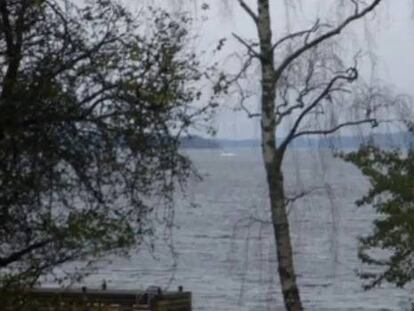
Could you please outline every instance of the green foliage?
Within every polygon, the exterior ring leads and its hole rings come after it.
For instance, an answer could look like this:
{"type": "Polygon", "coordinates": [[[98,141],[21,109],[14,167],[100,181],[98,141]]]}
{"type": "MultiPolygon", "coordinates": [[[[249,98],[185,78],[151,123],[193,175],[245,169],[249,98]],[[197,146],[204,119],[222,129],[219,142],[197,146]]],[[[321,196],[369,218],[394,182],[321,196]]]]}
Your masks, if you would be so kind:
{"type": "Polygon", "coordinates": [[[172,208],[172,194],[177,184],[183,184],[192,171],[190,161],[179,151],[179,136],[211,111],[215,97],[202,94],[199,89],[200,81],[208,74],[210,79],[215,68],[203,69],[195,54],[186,48],[190,38],[188,31],[191,21],[185,15],[172,17],[167,12],[152,8],[135,18],[123,7],[111,0],[87,1],[81,6],[77,6],[75,1],[45,1],[8,0],[0,2],[0,103],[0,275],[4,285],[31,284],[63,262],[81,259],[91,261],[110,252],[127,252],[131,246],[141,244],[155,231],[151,216],[154,210],[163,207],[172,208]]]}
{"type": "Polygon", "coordinates": [[[383,281],[402,287],[413,279],[414,275],[414,150],[406,152],[398,150],[384,151],[375,146],[365,145],[358,151],[343,156],[346,160],[356,165],[369,179],[371,187],[367,194],[355,203],[360,206],[372,206],[378,215],[374,221],[372,232],[368,235],[360,238],[359,259],[370,267],[369,272],[364,272],[359,275],[369,283],[364,286],[368,289],[380,285],[383,281]]]}

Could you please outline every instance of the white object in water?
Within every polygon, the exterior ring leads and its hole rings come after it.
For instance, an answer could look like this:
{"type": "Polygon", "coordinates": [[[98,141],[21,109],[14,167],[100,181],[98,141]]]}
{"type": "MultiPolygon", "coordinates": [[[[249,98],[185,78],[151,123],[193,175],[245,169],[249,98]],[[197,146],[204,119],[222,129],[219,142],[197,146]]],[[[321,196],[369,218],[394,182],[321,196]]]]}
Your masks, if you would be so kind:
{"type": "Polygon", "coordinates": [[[233,157],[237,155],[234,153],[228,152],[224,152],[219,155],[222,157],[233,157]]]}

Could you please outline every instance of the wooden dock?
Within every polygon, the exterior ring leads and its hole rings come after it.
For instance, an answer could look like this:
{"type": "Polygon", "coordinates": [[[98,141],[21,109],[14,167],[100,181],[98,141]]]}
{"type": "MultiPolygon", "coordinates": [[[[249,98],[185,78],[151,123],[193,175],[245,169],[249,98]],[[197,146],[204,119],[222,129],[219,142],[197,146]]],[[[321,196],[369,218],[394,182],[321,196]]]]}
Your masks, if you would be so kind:
{"type": "Polygon", "coordinates": [[[184,292],[181,286],[177,292],[162,292],[159,288],[151,287],[145,291],[94,289],[84,288],[77,289],[40,288],[28,290],[18,294],[2,293],[13,299],[0,299],[0,310],[21,311],[192,311],[191,298],[191,292],[184,292]]]}

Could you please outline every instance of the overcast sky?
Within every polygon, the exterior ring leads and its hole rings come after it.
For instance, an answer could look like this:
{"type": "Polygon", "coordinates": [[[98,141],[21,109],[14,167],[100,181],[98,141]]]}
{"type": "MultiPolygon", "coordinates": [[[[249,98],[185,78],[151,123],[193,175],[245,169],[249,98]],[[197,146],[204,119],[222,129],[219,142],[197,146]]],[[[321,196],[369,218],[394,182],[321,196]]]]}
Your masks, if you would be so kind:
{"type": "MultiPolygon", "coordinates": [[[[414,82],[412,77],[414,70],[414,23],[413,10],[409,0],[385,0],[375,15],[372,14],[366,19],[367,23],[360,22],[350,29],[350,33],[346,34],[349,38],[349,49],[354,51],[357,47],[372,51],[377,59],[376,76],[395,87],[398,92],[414,95],[414,82]],[[371,40],[366,35],[366,28],[372,33],[371,40]]],[[[235,0],[227,0],[227,6],[224,0],[207,0],[203,1],[187,0],[157,0],[160,5],[170,4],[173,9],[184,8],[190,9],[200,21],[204,15],[208,15],[208,21],[198,28],[201,37],[198,48],[203,49],[216,45],[217,41],[222,38],[227,38],[226,46],[220,57],[224,65],[232,69],[234,62],[229,59],[227,55],[237,52],[242,53],[244,48],[231,37],[233,32],[248,38],[255,38],[256,31],[251,21],[237,5],[235,0]],[[199,8],[202,2],[208,3],[211,8],[207,11],[203,11],[199,8]]],[[[309,0],[303,1],[301,6],[291,7],[287,12],[284,4],[285,0],[271,0],[271,4],[274,33],[275,38],[286,30],[286,14],[290,15],[289,27],[294,31],[313,24],[316,16],[326,17],[333,21],[344,12],[340,9],[332,9],[334,5],[340,1],[324,0],[309,0]]],[[[235,113],[229,108],[231,104],[231,98],[227,98],[227,107],[222,107],[215,118],[214,123],[218,131],[217,136],[223,138],[253,138],[258,137],[260,128],[257,122],[247,119],[244,113],[235,113]]],[[[137,6],[138,0],[122,0],[132,7],[137,6]]],[[[366,71],[364,79],[369,80],[368,70],[366,71]]],[[[250,0],[251,5],[255,9],[255,0],[250,0]]]]}

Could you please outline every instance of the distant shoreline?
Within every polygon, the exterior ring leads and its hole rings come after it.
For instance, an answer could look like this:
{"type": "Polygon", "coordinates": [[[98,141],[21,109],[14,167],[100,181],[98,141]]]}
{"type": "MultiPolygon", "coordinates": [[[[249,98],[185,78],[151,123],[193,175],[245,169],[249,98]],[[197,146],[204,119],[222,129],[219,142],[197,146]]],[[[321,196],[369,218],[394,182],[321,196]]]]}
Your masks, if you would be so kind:
{"type": "MultiPolygon", "coordinates": [[[[292,148],[302,148],[309,149],[323,148],[346,149],[356,149],[363,144],[371,142],[382,148],[407,148],[412,146],[414,142],[412,134],[405,132],[397,132],[399,133],[385,134],[374,134],[368,137],[358,136],[331,137],[309,138],[300,138],[294,141],[290,146],[292,148]]],[[[262,145],[259,139],[246,139],[238,140],[214,138],[206,138],[195,135],[181,138],[180,144],[182,149],[214,149],[237,148],[258,148],[262,145]]]]}

